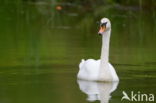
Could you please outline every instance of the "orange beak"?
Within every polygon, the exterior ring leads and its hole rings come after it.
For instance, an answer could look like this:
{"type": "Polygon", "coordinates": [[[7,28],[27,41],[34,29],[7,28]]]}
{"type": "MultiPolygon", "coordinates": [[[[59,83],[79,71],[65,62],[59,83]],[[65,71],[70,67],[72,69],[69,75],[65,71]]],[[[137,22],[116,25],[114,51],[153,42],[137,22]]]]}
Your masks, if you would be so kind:
{"type": "Polygon", "coordinates": [[[98,34],[102,34],[106,29],[106,27],[105,26],[101,26],[99,30],[98,34]]]}

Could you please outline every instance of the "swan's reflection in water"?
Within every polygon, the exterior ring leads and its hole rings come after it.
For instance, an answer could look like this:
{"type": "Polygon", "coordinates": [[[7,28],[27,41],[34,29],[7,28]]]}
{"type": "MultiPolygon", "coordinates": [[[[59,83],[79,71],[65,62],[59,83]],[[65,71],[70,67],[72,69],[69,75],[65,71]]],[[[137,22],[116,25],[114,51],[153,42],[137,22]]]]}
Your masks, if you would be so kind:
{"type": "Polygon", "coordinates": [[[112,82],[106,83],[98,82],[86,81],[82,80],[78,80],[79,87],[81,91],[88,95],[87,100],[91,102],[98,100],[100,100],[101,103],[109,103],[109,99],[111,98],[111,93],[116,90],[117,86],[118,86],[118,82],[112,82]]]}

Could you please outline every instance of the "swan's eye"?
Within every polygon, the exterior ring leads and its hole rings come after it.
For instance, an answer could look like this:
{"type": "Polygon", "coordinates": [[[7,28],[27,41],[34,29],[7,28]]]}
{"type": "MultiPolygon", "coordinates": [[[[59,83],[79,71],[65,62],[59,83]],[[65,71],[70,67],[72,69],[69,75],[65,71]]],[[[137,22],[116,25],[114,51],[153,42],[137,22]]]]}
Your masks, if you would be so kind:
{"type": "Polygon", "coordinates": [[[107,22],[105,22],[100,25],[101,27],[105,26],[106,27],[107,22]]]}

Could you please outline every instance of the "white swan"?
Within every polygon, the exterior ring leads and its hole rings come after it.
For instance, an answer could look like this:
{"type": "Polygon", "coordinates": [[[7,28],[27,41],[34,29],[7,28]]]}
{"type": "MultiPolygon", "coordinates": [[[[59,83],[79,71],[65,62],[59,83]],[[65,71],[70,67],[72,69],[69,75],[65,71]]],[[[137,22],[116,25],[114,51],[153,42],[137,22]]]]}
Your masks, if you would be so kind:
{"type": "Polygon", "coordinates": [[[98,33],[100,35],[102,35],[102,42],[101,59],[99,60],[90,59],[86,60],[82,59],[81,63],[79,65],[79,71],[77,76],[79,79],[95,81],[119,81],[119,79],[114,68],[109,62],[109,44],[111,32],[111,24],[108,18],[102,18],[100,24],[100,29],[98,33]]]}

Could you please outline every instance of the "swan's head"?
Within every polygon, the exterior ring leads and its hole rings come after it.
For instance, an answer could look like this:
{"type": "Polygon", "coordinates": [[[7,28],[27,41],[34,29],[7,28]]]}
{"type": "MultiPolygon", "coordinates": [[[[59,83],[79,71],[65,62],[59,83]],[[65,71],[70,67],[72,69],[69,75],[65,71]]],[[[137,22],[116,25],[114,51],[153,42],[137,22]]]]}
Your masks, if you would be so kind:
{"type": "Polygon", "coordinates": [[[102,18],[100,22],[100,28],[98,33],[99,35],[103,35],[104,33],[105,32],[110,30],[111,28],[111,24],[109,19],[107,18],[102,18]]]}

